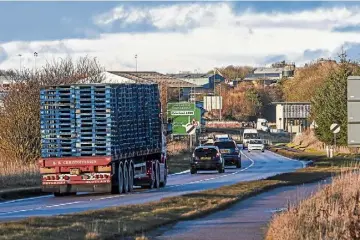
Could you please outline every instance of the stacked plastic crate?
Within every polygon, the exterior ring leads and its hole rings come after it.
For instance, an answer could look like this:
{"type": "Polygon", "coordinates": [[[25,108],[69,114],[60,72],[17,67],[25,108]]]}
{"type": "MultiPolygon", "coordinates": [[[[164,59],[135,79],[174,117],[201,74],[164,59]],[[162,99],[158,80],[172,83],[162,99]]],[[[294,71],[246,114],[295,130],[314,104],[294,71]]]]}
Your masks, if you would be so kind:
{"type": "Polygon", "coordinates": [[[151,84],[94,84],[90,85],[79,85],[48,87],[41,90],[41,120],[42,142],[42,157],[92,156],[136,154],[137,151],[151,150],[161,147],[161,130],[159,96],[157,85],[151,84]]]}
{"type": "Polygon", "coordinates": [[[76,142],[76,156],[113,155],[119,146],[117,129],[114,124],[117,120],[117,113],[114,109],[116,105],[116,91],[112,85],[79,85],[74,87],[75,91],[76,104],[75,106],[76,110],[75,114],[76,120],[76,131],[77,135],[76,142]]]}
{"type": "Polygon", "coordinates": [[[45,89],[41,89],[40,96],[40,110],[41,134],[42,150],[41,148],[42,157],[59,157],[72,156],[76,150],[76,134],[75,111],[75,94],[73,86],[62,86],[60,87],[49,87],[45,89]]]}

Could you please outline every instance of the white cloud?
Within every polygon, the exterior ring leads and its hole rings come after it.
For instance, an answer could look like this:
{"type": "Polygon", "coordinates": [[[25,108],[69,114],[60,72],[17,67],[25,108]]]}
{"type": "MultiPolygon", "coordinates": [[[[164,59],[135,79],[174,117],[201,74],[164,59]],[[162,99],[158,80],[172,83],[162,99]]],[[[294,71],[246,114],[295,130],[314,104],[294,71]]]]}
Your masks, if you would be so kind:
{"type": "Polygon", "coordinates": [[[118,25],[125,27],[146,22],[161,31],[155,32],[123,33],[101,34],[95,39],[66,39],[59,41],[9,42],[2,45],[8,55],[8,59],[0,64],[0,68],[13,68],[19,67],[19,53],[23,54],[22,61],[24,66],[31,67],[34,61],[33,56],[34,51],[40,52],[37,61],[38,66],[47,60],[68,55],[78,57],[87,55],[97,57],[101,63],[109,70],[134,70],[135,66],[134,54],[138,54],[138,70],[154,70],[162,72],[175,72],[200,68],[204,72],[215,66],[236,65],[260,65],[267,56],[285,55],[287,60],[302,64],[310,60],[308,54],[303,55],[305,51],[310,52],[323,53],[323,57],[331,57],[345,42],[360,43],[360,33],[331,32],[334,27],[360,24],[360,13],[358,8],[326,8],[288,13],[279,12],[269,13],[258,13],[248,9],[239,13],[233,10],[233,3],[186,3],[152,7],[127,7],[121,6],[93,18],[97,26],[106,27],[118,25]],[[175,29],[186,30],[174,32],[169,30],[175,29]]]}

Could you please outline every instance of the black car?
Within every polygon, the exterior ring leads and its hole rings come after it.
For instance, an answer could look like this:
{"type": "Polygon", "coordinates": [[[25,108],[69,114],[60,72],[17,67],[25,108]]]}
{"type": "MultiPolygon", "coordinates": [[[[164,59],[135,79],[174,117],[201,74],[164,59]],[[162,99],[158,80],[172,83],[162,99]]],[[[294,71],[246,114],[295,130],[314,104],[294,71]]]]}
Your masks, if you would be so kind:
{"type": "Polygon", "coordinates": [[[225,171],[225,167],[223,158],[218,147],[214,146],[198,146],[194,151],[192,157],[190,161],[190,169],[191,174],[195,174],[199,170],[218,170],[219,173],[224,173],[225,171]]]}
{"type": "Polygon", "coordinates": [[[230,166],[236,166],[236,168],[241,168],[241,154],[239,149],[237,146],[236,142],[232,140],[229,140],[225,141],[216,141],[213,146],[217,146],[220,150],[221,154],[223,157],[225,161],[225,165],[230,166]]]}

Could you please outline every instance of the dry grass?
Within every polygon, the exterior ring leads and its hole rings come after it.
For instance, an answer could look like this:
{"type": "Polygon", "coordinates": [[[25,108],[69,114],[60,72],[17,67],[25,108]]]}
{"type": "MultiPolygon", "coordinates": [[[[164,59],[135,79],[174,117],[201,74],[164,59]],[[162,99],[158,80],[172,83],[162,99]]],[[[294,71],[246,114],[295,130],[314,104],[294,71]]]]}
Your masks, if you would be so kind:
{"type": "Polygon", "coordinates": [[[283,174],[263,180],[244,182],[211,190],[188,194],[183,196],[166,198],[159,201],[145,204],[116,207],[62,216],[42,218],[38,217],[9,223],[0,223],[0,239],[12,240],[15,239],[52,239],[56,240],[65,238],[74,239],[83,239],[88,235],[95,233],[101,239],[122,239],[122,237],[131,236],[144,233],[160,226],[178,221],[202,216],[209,213],[225,208],[238,201],[245,198],[276,187],[292,184],[300,184],[308,182],[312,182],[329,177],[339,171],[340,167],[330,167],[326,168],[316,167],[312,167],[292,173],[283,174]]]}
{"type": "Polygon", "coordinates": [[[38,167],[34,164],[23,164],[15,162],[5,161],[0,161],[0,191],[3,190],[19,188],[38,186],[40,185],[40,175],[38,167]]]}
{"type": "Polygon", "coordinates": [[[301,202],[299,206],[293,207],[289,207],[288,211],[275,216],[272,221],[269,228],[266,239],[269,240],[306,240],[329,239],[360,239],[360,175],[356,172],[348,172],[335,178],[331,184],[325,187],[310,198],[301,202]]]}
{"type": "Polygon", "coordinates": [[[195,217],[223,208],[236,201],[257,192],[263,191],[281,182],[277,180],[263,180],[259,181],[245,182],[230,186],[177,197],[166,198],[160,201],[145,204],[116,207],[82,213],[53,217],[37,217],[19,221],[6,223],[0,223],[0,239],[65,239],[91,239],[90,237],[94,235],[103,239],[121,239],[121,237],[130,236],[143,233],[156,227],[176,221],[195,217]]]}

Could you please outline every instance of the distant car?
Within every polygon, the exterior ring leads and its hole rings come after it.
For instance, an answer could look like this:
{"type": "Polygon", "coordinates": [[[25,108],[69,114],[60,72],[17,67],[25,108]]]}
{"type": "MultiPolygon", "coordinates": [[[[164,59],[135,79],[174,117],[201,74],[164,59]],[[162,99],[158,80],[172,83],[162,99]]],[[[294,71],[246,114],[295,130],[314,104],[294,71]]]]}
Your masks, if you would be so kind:
{"type": "Polygon", "coordinates": [[[191,174],[196,174],[198,170],[216,170],[220,173],[224,173],[225,171],[224,159],[223,158],[218,147],[214,146],[198,146],[200,147],[196,147],[193,153],[192,157],[190,161],[190,170],[191,174]]]}
{"type": "Polygon", "coordinates": [[[222,155],[225,161],[225,165],[227,166],[231,166],[235,165],[237,169],[238,168],[241,168],[241,153],[235,141],[231,140],[226,140],[228,141],[215,141],[214,146],[216,146],[219,148],[222,155]]]}
{"type": "Polygon", "coordinates": [[[253,150],[261,150],[263,152],[265,151],[265,147],[264,142],[260,139],[251,139],[248,144],[248,152],[252,151],[253,150]]]}
{"type": "Polygon", "coordinates": [[[214,146],[214,140],[210,139],[204,143],[203,146],[214,146]]]}
{"type": "Polygon", "coordinates": [[[229,135],[228,134],[225,134],[221,135],[215,135],[215,141],[223,141],[230,140],[231,139],[229,135]]]}

